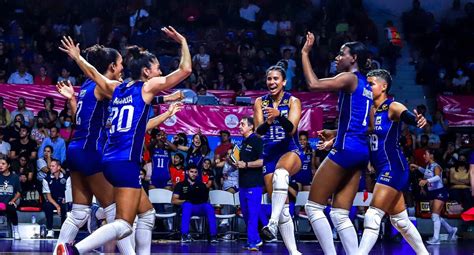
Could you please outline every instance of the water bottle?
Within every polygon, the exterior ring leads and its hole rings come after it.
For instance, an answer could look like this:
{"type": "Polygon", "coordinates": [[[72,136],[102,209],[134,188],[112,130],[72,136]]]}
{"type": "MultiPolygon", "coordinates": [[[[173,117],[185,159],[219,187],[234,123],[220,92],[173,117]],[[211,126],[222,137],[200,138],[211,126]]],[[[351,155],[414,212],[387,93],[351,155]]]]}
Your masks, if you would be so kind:
{"type": "Polygon", "coordinates": [[[31,222],[32,224],[36,224],[36,217],[33,215],[31,218],[31,222]]]}

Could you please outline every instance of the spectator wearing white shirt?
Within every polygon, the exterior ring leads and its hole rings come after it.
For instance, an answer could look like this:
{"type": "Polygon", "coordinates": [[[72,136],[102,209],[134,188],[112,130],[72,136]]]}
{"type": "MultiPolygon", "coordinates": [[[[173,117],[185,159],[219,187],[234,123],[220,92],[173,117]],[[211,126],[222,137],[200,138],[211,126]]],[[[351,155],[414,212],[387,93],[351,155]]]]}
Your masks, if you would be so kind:
{"type": "Polygon", "coordinates": [[[248,0],[243,0],[242,3],[242,5],[239,11],[240,17],[241,18],[246,21],[251,23],[255,23],[257,18],[257,14],[259,13],[260,9],[257,5],[251,4],[250,4],[248,0]]]}
{"type": "Polygon", "coordinates": [[[137,22],[140,18],[149,17],[149,13],[144,9],[139,7],[129,18],[129,23],[131,30],[131,32],[132,36],[135,31],[135,29],[137,22]]]}
{"type": "Polygon", "coordinates": [[[31,128],[33,126],[34,122],[34,113],[26,108],[26,102],[25,98],[21,97],[19,97],[17,103],[17,109],[16,109],[11,112],[11,116],[14,118],[19,114],[23,115],[24,119],[24,124],[29,127],[31,128]]]}
{"type": "Polygon", "coordinates": [[[275,14],[271,13],[269,16],[269,19],[264,22],[262,26],[262,30],[268,35],[275,36],[277,35],[278,27],[278,22],[276,19],[275,14]]]}
{"type": "Polygon", "coordinates": [[[0,158],[5,158],[10,154],[11,146],[8,142],[4,141],[3,142],[4,133],[4,129],[2,128],[0,128],[0,158]]]}
{"type": "Polygon", "coordinates": [[[206,53],[206,50],[203,44],[199,48],[199,53],[195,55],[194,56],[192,59],[193,62],[195,62],[199,63],[202,69],[207,70],[210,66],[210,55],[206,53]]]}
{"type": "Polygon", "coordinates": [[[24,63],[22,62],[21,62],[18,67],[17,72],[12,73],[9,78],[7,82],[9,84],[33,84],[33,76],[27,72],[26,71],[26,67],[24,63]]]}
{"type": "Polygon", "coordinates": [[[58,78],[58,83],[62,81],[69,81],[74,87],[76,84],[76,78],[72,76],[70,76],[70,71],[65,67],[63,67],[61,71],[61,75],[58,78]]]}

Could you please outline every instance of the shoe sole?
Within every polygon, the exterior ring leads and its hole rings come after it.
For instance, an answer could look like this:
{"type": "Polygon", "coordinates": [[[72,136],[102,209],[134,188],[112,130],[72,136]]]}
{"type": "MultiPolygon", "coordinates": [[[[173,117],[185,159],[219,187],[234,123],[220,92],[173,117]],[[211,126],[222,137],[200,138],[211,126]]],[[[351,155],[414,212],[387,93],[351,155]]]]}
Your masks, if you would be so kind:
{"type": "Polygon", "coordinates": [[[270,241],[277,238],[276,237],[272,232],[271,232],[267,226],[262,229],[262,233],[264,237],[265,240],[270,241]]]}

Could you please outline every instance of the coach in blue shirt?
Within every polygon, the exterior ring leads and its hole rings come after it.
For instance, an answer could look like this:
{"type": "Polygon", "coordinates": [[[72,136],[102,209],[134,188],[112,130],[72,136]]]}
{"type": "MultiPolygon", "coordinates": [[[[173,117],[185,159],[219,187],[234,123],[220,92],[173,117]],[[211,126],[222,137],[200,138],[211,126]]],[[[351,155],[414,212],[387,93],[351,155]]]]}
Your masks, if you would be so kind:
{"type": "Polygon", "coordinates": [[[262,139],[253,133],[254,129],[253,121],[253,117],[243,117],[239,124],[240,133],[244,136],[240,151],[240,159],[236,164],[239,170],[239,185],[240,189],[239,196],[243,217],[247,226],[248,242],[246,248],[253,251],[258,251],[258,247],[261,245],[261,241],[258,231],[258,218],[261,206],[262,190],[264,184],[262,171],[263,161],[262,157],[263,149],[263,143],[262,139]]]}

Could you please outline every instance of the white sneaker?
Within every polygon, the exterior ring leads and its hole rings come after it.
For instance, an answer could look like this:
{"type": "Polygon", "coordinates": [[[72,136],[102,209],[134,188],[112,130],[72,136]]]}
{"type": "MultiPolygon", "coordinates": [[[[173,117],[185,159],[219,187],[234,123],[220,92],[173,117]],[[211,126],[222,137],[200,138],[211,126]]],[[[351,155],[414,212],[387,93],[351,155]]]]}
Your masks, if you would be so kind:
{"type": "Polygon", "coordinates": [[[433,238],[431,238],[425,242],[431,245],[436,245],[440,244],[440,240],[438,239],[436,239],[432,237],[433,238]]]}
{"type": "Polygon", "coordinates": [[[262,232],[264,236],[264,239],[267,240],[267,241],[276,239],[277,237],[278,228],[277,223],[270,220],[267,226],[263,227],[262,232]]]}
{"type": "Polygon", "coordinates": [[[21,238],[19,233],[18,226],[12,226],[12,231],[13,229],[12,233],[13,231],[13,236],[14,240],[20,240],[21,238]]]}
{"type": "Polygon", "coordinates": [[[456,234],[458,230],[458,228],[457,227],[453,227],[452,231],[450,234],[449,232],[448,239],[446,240],[451,241],[455,241],[457,240],[457,236],[456,234]]]}
{"type": "Polygon", "coordinates": [[[47,238],[54,238],[54,231],[52,230],[48,230],[46,237],[47,238]]]}

